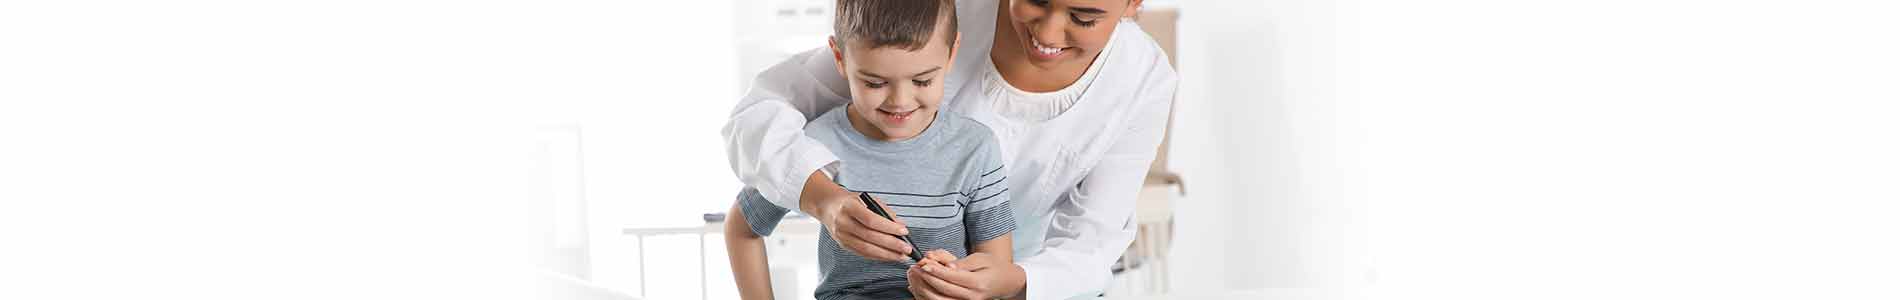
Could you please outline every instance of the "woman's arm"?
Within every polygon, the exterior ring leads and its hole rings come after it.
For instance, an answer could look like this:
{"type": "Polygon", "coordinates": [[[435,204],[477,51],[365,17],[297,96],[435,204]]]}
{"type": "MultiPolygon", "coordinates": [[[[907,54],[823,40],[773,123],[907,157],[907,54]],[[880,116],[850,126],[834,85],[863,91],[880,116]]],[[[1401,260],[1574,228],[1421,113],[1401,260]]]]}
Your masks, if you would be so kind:
{"type": "Polygon", "coordinates": [[[724,233],[729,260],[741,298],[751,300],[755,299],[768,300],[772,298],[769,267],[762,238],[753,232],[739,206],[736,202],[729,211],[724,224],[724,233]]]}
{"type": "Polygon", "coordinates": [[[838,162],[838,158],[823,145],[805,135],[803,129],[807,122],[829,109],[849,102],[843,80],[835,69],[829,49],[817,48],[794,56],[761,72],[753,81],[753,85],[734,108],[722,130],[730,169],[745,185],[757,189],[772,203],[788,209],[798,209],[804,185],[814,172],[827,165],[838,162]]]}

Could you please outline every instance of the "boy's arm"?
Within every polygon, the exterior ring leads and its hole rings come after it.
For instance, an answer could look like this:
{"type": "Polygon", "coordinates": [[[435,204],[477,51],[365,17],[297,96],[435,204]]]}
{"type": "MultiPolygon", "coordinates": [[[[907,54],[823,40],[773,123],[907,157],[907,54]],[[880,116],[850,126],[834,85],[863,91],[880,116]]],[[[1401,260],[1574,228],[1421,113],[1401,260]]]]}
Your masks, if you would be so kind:
{"type": "MultiPolygon", "coordinates": [[[[984,143],[979,153],[972,158],[983,172],[975,174],[967,193],[972,196],[965,206],[964,224],[971,246],[971,255],[963,260],[982,260],[984,265],[991,263],[999,263],[1003,265],[1013,265],[1012,253],[1013,247],[1011,234],[1016,228],[1015,219],[1011,209],[1008,174],[1004,164],[1000,149],[994,142],[984,143]]],[[[994,141],[993,135],[985,134],[984,141],[994,141]]],[[[955,269],[957,260],[947,260],[955,269]]]]}
{"type": "Polygon", "coordinates": [[[724,224],[724,231],[726,246],[733,275],[742,299],[772,299],[769,267],[767,261],[763,238],[753,232],[740,208],[740,204],[735,203],[729,211],[724,224]]]}
{"type": "Polygon", "coordinates": [[[964,259],[952,261],[948,266],[953,268],[959,267],[962,262],[981,260],[977,265],[972,265],[970,271],[981,271],[993,266],[1013,265],[1013,252],[1012,238],[1009,233],[995,238],[977,243],[972,249],[972,254],[964,259]]]}

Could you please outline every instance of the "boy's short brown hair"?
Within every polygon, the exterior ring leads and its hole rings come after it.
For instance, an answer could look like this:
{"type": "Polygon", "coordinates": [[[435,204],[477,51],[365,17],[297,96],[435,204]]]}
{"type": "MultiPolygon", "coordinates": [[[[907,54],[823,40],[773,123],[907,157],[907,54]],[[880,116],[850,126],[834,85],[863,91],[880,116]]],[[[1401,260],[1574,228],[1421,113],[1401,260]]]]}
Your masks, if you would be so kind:
{"type": "Polygon", "coordinates": [[[835,7],[834,34],[841,50],[851,41],[862,41],[867,49],[894,47],[908,51],[916,51],[926,46],[939,23],[947,24],[948,30],[942,40],[948,45],[954,45],[958,25],[954,0],[837,0],[835,7]]]}

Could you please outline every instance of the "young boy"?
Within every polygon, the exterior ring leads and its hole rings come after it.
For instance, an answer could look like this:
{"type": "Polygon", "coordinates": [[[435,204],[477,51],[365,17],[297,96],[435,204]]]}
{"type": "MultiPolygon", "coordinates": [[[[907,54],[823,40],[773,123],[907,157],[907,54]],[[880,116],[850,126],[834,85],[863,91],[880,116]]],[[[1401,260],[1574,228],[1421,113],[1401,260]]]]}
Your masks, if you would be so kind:
{"type": "MultiPolygon", "coordinates": [[[[944,92],[940,81],[948,73],[959,42],[954,3],[950,0],[837,0],[831,48],[837,69],[850,84],[851,101],[808,122],[805,134],[825,145],[843,162],[833,171],[833,180],[850,191],[867,193],[886,204],[881,207],[906,228],[917,250],[930,252],[924,264],[938,264],[980,252],[1007,265],[1011,256],[1010,233],[1015,227],[1009,206],[1000,151],[989,129],[973,120],[938,111],[944,92]]],[[[911,299],[905,272],[916,261],[886,262],[868,260],[840,247],[827,230],[821,230],[818,255],[822,281],[813,295],[818,299],[911,299]]],[[[735,278],[744,299],[769,299],[772,295],[761,236],[769,235],[788,210],[771,204],[754,188],[743,189],[726,220],[725,232],[735,278]]]]}

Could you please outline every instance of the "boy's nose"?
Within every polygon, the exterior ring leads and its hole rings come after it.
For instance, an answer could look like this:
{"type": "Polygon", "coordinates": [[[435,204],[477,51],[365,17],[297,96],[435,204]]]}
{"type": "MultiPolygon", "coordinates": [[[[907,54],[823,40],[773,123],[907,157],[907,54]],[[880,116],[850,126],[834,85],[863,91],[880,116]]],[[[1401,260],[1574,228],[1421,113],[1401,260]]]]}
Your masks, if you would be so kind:
{"type": "Polygon", "coordinates": [[[899,112],[912,110],[919,106],[919,102],[916,98],[918,92],[916,88],[907,86],[901,86],[894,91],[882,104],[879,108],[889,111],[899,112]]]}

